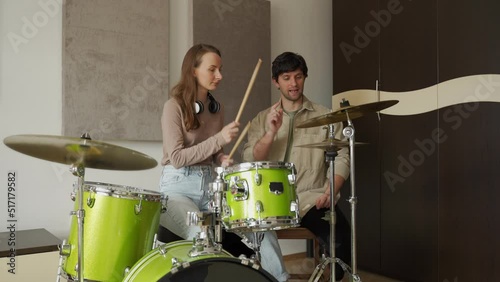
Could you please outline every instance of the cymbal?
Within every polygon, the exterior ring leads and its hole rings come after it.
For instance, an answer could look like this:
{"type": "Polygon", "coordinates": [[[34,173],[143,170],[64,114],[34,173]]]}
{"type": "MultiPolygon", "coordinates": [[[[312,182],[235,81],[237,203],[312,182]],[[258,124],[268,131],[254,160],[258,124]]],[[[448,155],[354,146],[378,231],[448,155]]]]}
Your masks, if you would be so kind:
{"type": "Polygon", "coordinates": [[[398,103],[398,100],[388,100],[355,106],[350,106],[342,107],[338,110],[330,113],[307,120],[297,124],[296,128],[305,128],[318,126],[331,124],[348,120],[348,116],[350,120],[358,118],[368,113],[377,112],[384,109],[392,106],[398,103]]]}
{"type": "Polygon", "coordinates": [[[127,148],[88,139],[46,135],[15,135],[4,138],[4,144],[14,150],[27,155],[41,159],[66,164],[75,164],[82,163],[86,168],[90,168],[114,170],[138,170],[154,168],[157,164],[157,161],[147,155],[127,148]]]}
{"type": "MultiPolygon", "coordinates": [[[[349,142],[336,139],[326,139],[323,141],[318,143],[314,143],[297,145],[294,147],[313,148],[314,148],[332,151],[334,150],[337,151],[345,147],[349,147],[349,142]]],[[[364,145],[369,143],[359,142],[355,142],[354,145],[364,145]]]]}

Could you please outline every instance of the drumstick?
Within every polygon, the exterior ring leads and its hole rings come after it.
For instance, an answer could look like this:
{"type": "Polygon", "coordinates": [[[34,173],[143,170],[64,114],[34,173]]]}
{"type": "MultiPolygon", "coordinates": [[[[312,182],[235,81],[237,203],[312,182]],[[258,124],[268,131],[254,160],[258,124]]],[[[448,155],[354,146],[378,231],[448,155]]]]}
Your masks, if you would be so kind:
{"type": "Polygon", "coordinates": [[[241,105],[239,111],[235,120],[237,122],[239,122],[243,109],[244,108],[256,78],[258,72],[262,63],[262,59],[261,61],[260,57],[255,68],[252,76],[248,86],[241,105]]]}
{"type": "Polygon", "coordinates": [[[237,148],[242,141],[248,130],[250,126],[250,122],[248,122],[248,123],[240,135],[235,144],[233,148],[230,153],[228,158],[231,159],[237,148]]]}

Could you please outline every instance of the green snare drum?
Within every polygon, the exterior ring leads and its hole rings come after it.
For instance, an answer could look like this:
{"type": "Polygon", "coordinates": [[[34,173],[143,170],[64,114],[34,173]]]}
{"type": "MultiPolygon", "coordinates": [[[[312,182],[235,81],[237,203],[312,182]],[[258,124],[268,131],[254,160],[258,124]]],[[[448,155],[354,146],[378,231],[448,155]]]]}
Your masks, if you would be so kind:
{"type": "Polygon", "coordinates": [[[224,180],[228,183],[222,206],[222,220],[227,230],[236,229],[243,231],[253,231],[274,230],[298,226],[300,222],[298,206],[298,199],[295,188],[295,184],[296,172],[294,164],[281,162],[248,162],[226,168],[223,174],[224,180]]]}
{"type": "MultiPolygon", "coordinates": [[[[84,264],[83,275],[85,280],[108,281],[121,281],[124,277],[125,269],[133,266],[140,258],[153,249],[154,237],[159,226],[160,212],[165,206],[165,202],[160,193],[126,186],[119,186],[111,184],[90,182],[85,182],[83,195],[84,207],[84,264]]],[[[78,254],[78,228],[76,215],[74,216],[71,225],[71,231],[68,239],[69,253],[63,265],[63,275],[70,280],[74,280],[77,274],[78,254]]],[[[78,210],[78,201],[76,201],[74,210],[78,210]]]]}
{"type": "Polygon", "coordinates": [[[264,270],[257,264],[253,264],[250,260],[243,258],[242,259],[233,257],[227,252],[216,253],[190,257],[188,254],[194,244],[190,241],[184,240],[169,243],[161,246],[151,251],[133,266],[123,281],[125,282],[134,281],[138,282],[149,281],[192,282],[200,281],[209,282],[234,281],[243,282],[263,282],[276,281],[269,273],[264,270]]]}

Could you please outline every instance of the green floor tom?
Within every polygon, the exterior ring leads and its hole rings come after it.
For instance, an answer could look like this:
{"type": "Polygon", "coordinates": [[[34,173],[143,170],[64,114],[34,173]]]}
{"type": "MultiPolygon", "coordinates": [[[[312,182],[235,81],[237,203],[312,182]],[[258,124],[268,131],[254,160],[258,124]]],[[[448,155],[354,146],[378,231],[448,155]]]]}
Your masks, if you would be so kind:
{"type": "MultiPolygon", "coordinates": [[[[126,269],[131,267],[146,254],[153,249],[154,237],[159,226],[160,213],[165,207],[165,199],[160,193],[128,186],[122,186],[104,183],[90,182],[85,182],[83,195],[84,207],[84,264],[83,275],[85,280],[106,281],[122,281],[126,269]]],[[[78,253],[78,232],[77,217],[73,216],[71,224],[71,231],[68,239],[69,253],[63,263],[63,274],[69,280],[73,280],[77,277],[78,253]]],[[[78,201],[75,201],[75,210],[78,210],[78,201]]]]}

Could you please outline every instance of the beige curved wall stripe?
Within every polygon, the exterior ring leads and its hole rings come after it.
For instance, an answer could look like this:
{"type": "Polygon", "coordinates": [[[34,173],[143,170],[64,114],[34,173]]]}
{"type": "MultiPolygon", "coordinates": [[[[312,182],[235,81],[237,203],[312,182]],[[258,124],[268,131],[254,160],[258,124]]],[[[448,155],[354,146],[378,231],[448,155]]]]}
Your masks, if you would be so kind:
{"type": "Polygon", "coordinates": [[[439,84],[418,90],[403,92],[389,92],[381,91],[378,93],[374,90],[367,89],[351,90],[336,94],[332,98],[333,111],[338,110],[341,99],[348,99],[351,105],[360,105],[379,101],[392,100],[398,100],[399,103],[380,112],[389,115],[412,115],[419,114],[435,110],[452,105],[470,102],[500,102],[500,74],[484,74],[482,75],[475,75],[458,78],[443,82],[439,84]]]}

